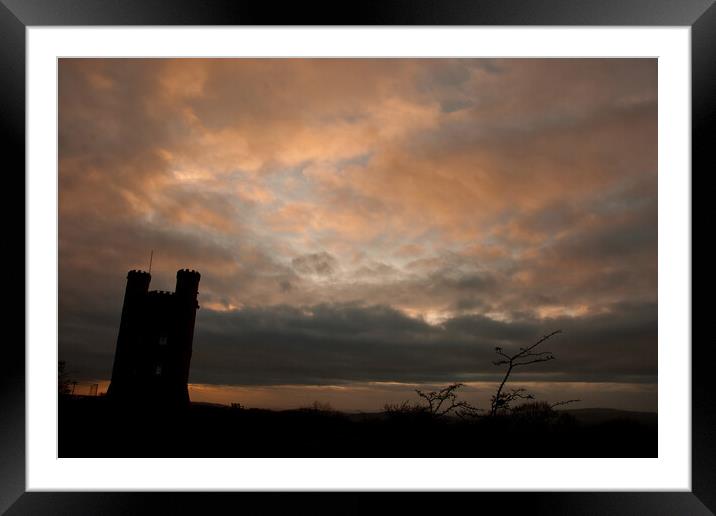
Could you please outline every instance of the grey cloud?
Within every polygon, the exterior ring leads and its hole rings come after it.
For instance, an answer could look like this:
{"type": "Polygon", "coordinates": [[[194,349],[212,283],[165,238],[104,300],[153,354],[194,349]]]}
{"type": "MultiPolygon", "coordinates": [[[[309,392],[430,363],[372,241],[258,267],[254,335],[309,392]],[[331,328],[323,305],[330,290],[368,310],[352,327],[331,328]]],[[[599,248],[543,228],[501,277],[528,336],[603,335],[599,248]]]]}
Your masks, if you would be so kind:
{"type": "Polygon", "coordinates": [[[198,326],[192,375],[192,381],[203,383],[246,384],[329,384],[359,381],[446,382],[498,378],[500,369],[492,365],[495,345],[514,349],[532,342],[543,333],[560,328],[565,331],[544,346],[557,356],[558,360],[522,370],[517,378],[559,381],[656,381],[657,362],[654,348],[656,341],[656,305],[614,305],[610,313],[579,318],[564,318],[542,321],[531,319],[502,323],[482,316],[465,316],[446,321],[442,326],[433,326],[386,307],[346,305],[320,305],[308,309],[269,307],[230,313],[204,313],[198,326]]]}
{"type": "Polygon", "coordinates": [[[308,254],[293,258],[291,263],[295,271],[301,274],[323,276],[329,276],[335,273],[338,267],[338,262],[334,256],[326,252],[308,254]]]}
{"type": "Polygon", "coordinates": [[[445,113],[451,113],[472,107],[474,104],[474,102],[469,100],[456,98],[449,98],[441,101],[441,110],[445,113]]]}
{"type": "MultiPolygon", "coordinates": [[[[655,382],[657,373],[656,340],[656,304],[621,304],[611,306],[609,312],[584,317],[538,320],[525,315],[523,319],[507,322],[476,315],[456,317],[434,326],[385,306],[362,306],[354,304],[326,304],[302,308],[285,306],[258,307],[232,312],[198,311],[191,380],[196,383],[239,385],[306,384],[336,384],[367,381],[444,382],[499,379],[500,369],[492,364],[495,346],[516,350],[555,328],[565,331],[543,346],[556,354],[557,360],[519,371],[515,380],[626,382],[655,382]]],[[[60,334],[61,356],[72,366],[81,366],[82,375],[91,378],[108,378],[116,336],[118,307],[109,306],[104,310],[88,310],[64,321],[60,334]]]]}
{"type": "Polygon", "coordinates": [[[362,266],[353,273],[354,277],[360,280],[388,280],[396,277],[399,275],[399,271],[393,266],[380,262],[372,262],[362,266]]]}

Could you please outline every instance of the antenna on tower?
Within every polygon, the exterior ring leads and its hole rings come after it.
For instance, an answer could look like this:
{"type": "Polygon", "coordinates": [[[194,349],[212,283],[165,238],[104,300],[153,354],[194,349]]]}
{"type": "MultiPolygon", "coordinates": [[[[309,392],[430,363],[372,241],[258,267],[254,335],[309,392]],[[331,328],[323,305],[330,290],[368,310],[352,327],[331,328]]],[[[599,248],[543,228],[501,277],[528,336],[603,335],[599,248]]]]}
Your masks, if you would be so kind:
{"type": "Polygon", "coordinates": [[[149,269],[149,273],[151,274],[152,263],[153,259],[153,251],[152,249],[150,254],[149,269]]]}

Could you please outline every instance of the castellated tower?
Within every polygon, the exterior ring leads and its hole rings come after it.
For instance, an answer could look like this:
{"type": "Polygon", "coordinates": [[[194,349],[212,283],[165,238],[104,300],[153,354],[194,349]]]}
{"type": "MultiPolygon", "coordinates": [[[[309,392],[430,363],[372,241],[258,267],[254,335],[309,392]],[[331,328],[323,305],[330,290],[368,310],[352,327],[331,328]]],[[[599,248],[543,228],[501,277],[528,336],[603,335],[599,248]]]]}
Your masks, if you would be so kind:
{"type": "Polygon", "coordinates": [[[197,299],[200,274],[193,270],[183,269],[178,271],[175,292],[149,291],[151,276],[148,272],[132,270],[128,274],[111,382],[107,394],[112,399],[134,403],[154,403],[164,406],[186,406],[189,402],[188,381],[196,312],[199,307],[197,299]]]}

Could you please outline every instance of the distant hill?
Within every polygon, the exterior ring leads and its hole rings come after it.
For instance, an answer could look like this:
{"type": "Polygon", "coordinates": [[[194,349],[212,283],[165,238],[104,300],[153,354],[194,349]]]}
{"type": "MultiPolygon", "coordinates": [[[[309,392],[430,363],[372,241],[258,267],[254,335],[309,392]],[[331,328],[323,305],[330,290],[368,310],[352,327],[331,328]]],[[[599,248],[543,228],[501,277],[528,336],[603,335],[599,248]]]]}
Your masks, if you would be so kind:
{"type": "MultiPolygon", "coordinates": [[[[658,414],[654,412],[628,411],[624,410],[607,408],[586,408],[582,409],[557,409],[557,412],[565,413],[572,416],[579,422],[586,425],[598,424],[613,420],[629,420],[644,424],[656,424],[658,419],[658,414]]],[[[363,421],[385,419],[386,417],[385,412],[361,412],[357,413],[343,413],[343,415],[353,421],[363,421]]]]}
{"type": "MultiPolygon", "coordinates": [[[[608,408],[585,408],[581,409],[558,409],[557,411],[572,416],[580,423],[587,426],[602,424],[610,421],[627,420],[650,426],[656,426],[658,421],[658,414],[654,412],[632,411],[608,408]]],[[[347,412],[335,411],[335,413],[353,422],[363,422],[384,420],[388,417],[383,411],[369,412],[347,412]]],[[[287,414],[303,412],[308,409],[288,409],[278,410],[251,408],[252,409],[243,408],[247,411],[270,414],[287,414]]],[[[207,402],[192,402],[192,406],[197,408],[229,410],[229,406],[223,404],[207,402]]]]}
{"type": "Polygon", "coordinates": [[[658,419],[658,414],[654,412],[650,412],[628,411],[616,409],[602,408],[587,408],[583,409],[565,409],[560,411],[572,416],[581,423],[587,425],[593,425],[615,420],[629,420],[650,426],[657,425],[658,419]]]}

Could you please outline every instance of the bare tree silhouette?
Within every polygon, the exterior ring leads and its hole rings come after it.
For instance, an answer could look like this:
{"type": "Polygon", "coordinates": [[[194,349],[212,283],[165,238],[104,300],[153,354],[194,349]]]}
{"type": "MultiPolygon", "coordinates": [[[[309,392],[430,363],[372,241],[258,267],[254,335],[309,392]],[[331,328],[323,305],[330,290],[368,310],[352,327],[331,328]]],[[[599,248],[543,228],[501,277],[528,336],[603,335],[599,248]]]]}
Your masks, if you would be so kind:
{"type": "MultiPolygon", "coordinates": [[[[512,404],[517,400],[534,400],[534,396],[523,388],[516,388],[506,391],[505,386],[515,368],[528,365],[554,360],[555,356],[549,351],[535,351],[538,346],[555,335],[559,334],[563,330],[556,330],[542,337],[530,346],[520,348],[518,352],[510,355],[503,351],[502,347],[496,347],[495,351],[501,358],[492,364],[507,366],[504,376],[491,400],[489,415],[494,416],[500,411],[512,411],[512,404]]],[[[475,417],[483,415],[483,410],[473,406],[465,401],[458,401],[456,391],[465,385],[461,383],[453,383],[439,390],[427,392],[419,389],[414,389],[418,396],[425,401],[427,405],[415,404],[405,401],[401,404],[395,405],[385,404],[384,411],[388,414],[396,415],[419,414],[424,413],[436,418],[441,418],[451,412],[461,418],[475,417]]],[[[550,404],[542,403],[547,408],[552,409],[556,407],[579,401],[579,399],[569,399],[550,404]]]]}
{"type": "Polygon", "coordinates": [[[483,409],[476,408],[465,401],[458,401],[456,391],[465,385],[461,383],[453,383],[437,391],[426,392],[419,389],[414,389],[418,396],[425,400],[426,404],[412,403],[409,401],[404,401],[400,404],[384,404],[384,413],[395,416],[402,415],[410,415],[414,416],[427,415],[433,418],[441,418],[451,413],[463,419],[479,416],[483,409]]]}
{"type": "MultiPolygon", "coordinates": [[[[503,392],[505,385],[514,369],[517,367],[554,360],[555,358],[551,351],[534,351],[538,346],[555,335],[559,334],[563,330],[557,330],[542,337],[535,343],[525,348],[520,348],[520,352],[510,355],[505,353],[501,347],[496,347],[495,352],[502,358],[492,363],[496,365],[506,365],[507,367],[505,374],[495,394],[491,399],[490,415],[495,416],[499,410],[510,410],[512,403],[518,399],[534,399],[534,396],[522,388],[513,389],[508,392],[503,392]]],[[[552,404],[553,407],[581,400],[566,400],[552,404]]]]}
{"type": "Polygon", "coordinates": [[[438,391],[425,392],[418,389],[415,390],[418,395],[426,401],[428,405],[427,409],[430,414],[435,417],[441,417],[453,411],[460,417],[464,417],[477,415],[480,409],[474,407],[465,401],[457,401],[456,391],[465,385],[461,383],[454,383],[438,391]]]}

